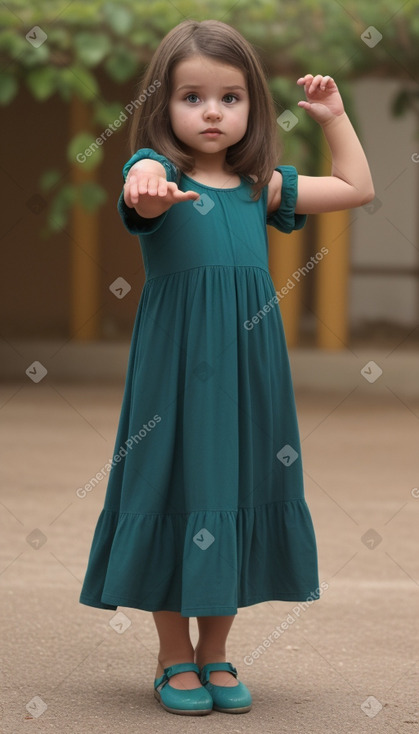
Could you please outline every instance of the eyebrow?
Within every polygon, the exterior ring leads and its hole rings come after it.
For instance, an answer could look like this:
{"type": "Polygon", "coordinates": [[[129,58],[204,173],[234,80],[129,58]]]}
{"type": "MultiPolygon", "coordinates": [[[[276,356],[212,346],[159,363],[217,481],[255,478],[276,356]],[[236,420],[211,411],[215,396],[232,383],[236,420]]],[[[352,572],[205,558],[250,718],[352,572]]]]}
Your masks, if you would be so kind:
{"type": "MultiPolygon", "coordinates": [[[[192,88],[197,89],[202,88],[203,85],[195,84],[185,84],[180,86],[175,90],[178,91],[185,88],[192,88]]],[[[246,89],[239,85],[232,85],[228,86],[225,86],[221,88],[225,90],[239,89],[245,91],[246,91],[246,89]]]]}

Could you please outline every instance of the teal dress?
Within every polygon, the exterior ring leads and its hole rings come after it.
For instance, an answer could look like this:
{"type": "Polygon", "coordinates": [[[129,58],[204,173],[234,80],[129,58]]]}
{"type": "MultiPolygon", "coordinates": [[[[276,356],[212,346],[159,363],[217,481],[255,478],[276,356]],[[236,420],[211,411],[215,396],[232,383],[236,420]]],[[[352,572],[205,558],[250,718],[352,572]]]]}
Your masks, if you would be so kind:
{"type": "Polygon", "coordinates": [[[310,513],[304,497],[303,472],[295,402],[284,331],[276,293],[268,268],[267,222],[284,233],[303,227],[307,216],[295,214],[298,174],[293,166],[277,166],[283,177],[281,207],[267,218],[267,186],[258,201],[252,201],[250,181],[242,177],[240,185],[231,189],[208,187],[179,172],[168,159],[145,147],[136,153],[124,167],[124,178],[133,162],[151,157],[163,163],[169,181],[177,181],[180,189],[199,192],[200,200],[178,203],[156,218],[145,219],[126,206],[121,193],[117,208],[128,231],[139,236],[146,276],[133,331],[120,419],[104,505],[95,530],[80,600],[85,605],[114,610],[120,605],[149,611],[174,610],[186,617],[236,614],[239,608],[270,600],[300,601],[319,598],[316,542],[310,513]]]}

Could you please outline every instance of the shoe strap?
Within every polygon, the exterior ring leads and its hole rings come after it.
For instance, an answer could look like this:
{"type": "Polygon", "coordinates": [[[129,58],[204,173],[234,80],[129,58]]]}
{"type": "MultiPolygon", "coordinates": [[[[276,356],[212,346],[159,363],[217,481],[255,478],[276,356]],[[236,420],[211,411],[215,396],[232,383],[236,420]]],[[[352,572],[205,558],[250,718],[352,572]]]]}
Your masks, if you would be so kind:
{"type": "Polygon", "coordinates": [[[190,663],[183,663],[175,664],[164,669],[163,675],[158,678],[154,680],[154,688],[159,691],[169,680],[173,675],[180,673],[193,671],[199,675],[200,670],[197,664],[189,662],[190,663]]]}
{"type": "Polygon", "coordinates": [[[202,685],[204,685],[208,682],[210,677],[210,673],[214,671],[226,671],[232,673],[237,679],[237,671],[235,667],[229,662],[221,662],[217,663],[209,663],[204,666],[203,667],[200,672],[200,680],[202,685]]]}

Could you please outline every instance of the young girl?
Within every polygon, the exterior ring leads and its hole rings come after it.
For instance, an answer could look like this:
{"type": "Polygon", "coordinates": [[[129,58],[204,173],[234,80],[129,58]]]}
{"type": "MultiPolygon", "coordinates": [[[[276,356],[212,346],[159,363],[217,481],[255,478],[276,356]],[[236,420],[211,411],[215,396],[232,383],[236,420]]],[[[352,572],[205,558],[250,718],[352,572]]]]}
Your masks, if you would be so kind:
{"type": "Polygon", "coordinates": [[[139,236],[146,276],[135,322],[120,420],[105,502],[96,527],[80,602],[113,611],[119,605],[152,611],[160,642],[154,692],[164,709],[177,714],[208,714],[213,709],[234,714],[251,710],[251,694],[226,656],[226,640],[238,608],[270,600],[299,601],[319,598],[316,543],[310,513],[304,498],[302,459],[292,382],[278,299],[268,269],[267,223],[286,233],[304,226],[307,214],[358,207],[375,197],[366,156],[345,112],[337,86],[331,77],[308,74],[296,82],[304,88],[307,100],[298,104],[322,126],[334,160],[330,177],[299,176],[293,166],[278,166],[276,114],[256,52],[236,30],[221,22],[184,20],[162,40],[141,83],[148,93],[133,119],[132,157],[123,168],[125,184],[117,208],[129,232],[139,236]],[[189,633],[189,617],[197,617],[199,640],[194,650],[189,633]]]}

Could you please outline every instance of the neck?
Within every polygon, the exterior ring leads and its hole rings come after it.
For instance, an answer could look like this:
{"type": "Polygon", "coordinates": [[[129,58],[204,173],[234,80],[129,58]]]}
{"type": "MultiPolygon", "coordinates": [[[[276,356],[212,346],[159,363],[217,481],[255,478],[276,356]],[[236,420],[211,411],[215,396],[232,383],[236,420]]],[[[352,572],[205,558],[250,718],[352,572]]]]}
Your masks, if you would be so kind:
{"type": "Polygon", "coordinates": [[[197,175],[217,176],[231,173],[225,162],[226,152],[225,150],[214,153],[208,153],[208,154],[191,150],[187,151],[194,157],[195,163],[194,168],[189,172],[192,176],[197,175]]]}

